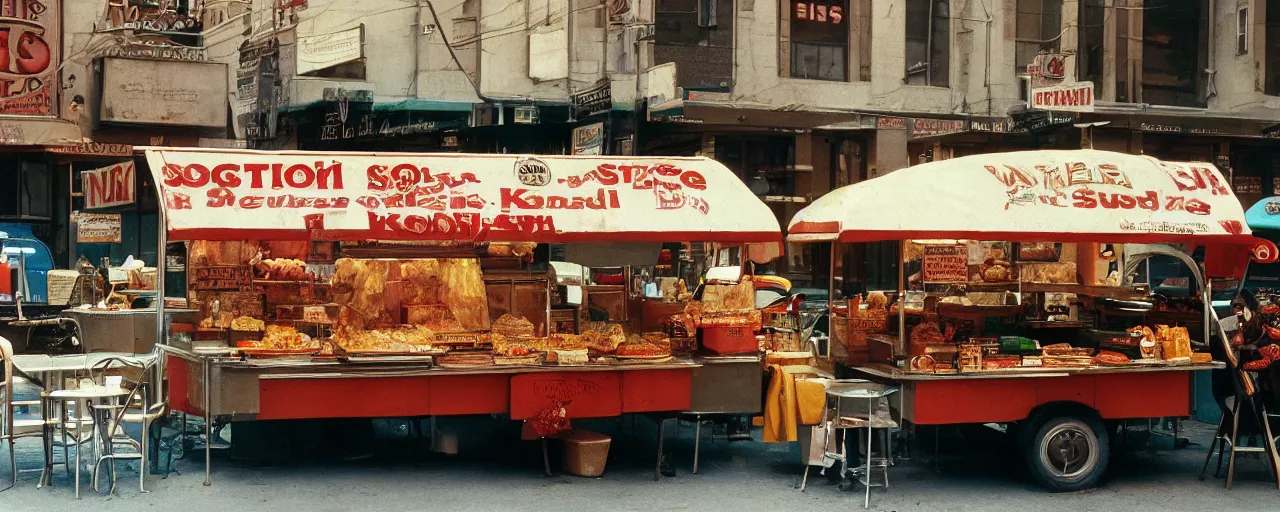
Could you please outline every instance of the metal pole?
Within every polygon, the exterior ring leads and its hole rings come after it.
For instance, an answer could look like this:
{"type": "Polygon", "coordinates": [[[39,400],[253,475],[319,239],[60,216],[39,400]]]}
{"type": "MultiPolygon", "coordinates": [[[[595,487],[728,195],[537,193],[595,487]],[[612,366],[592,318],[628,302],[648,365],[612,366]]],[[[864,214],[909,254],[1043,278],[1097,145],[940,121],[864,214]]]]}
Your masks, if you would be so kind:
{"type": "Polygon", "coordinates": [[[897,264],[898,268],[898,303],[899,317],[898,321],[899,327],[899,335],[897,351],[900,355],[905,348],[906,344],[906,335],[905,331],[906,319],[905,309],[906,305],[905,298],[906,285],[905,280],[905,245],[907,241],[903,240],[899,242],[898,260],[897,264]]]}
{"type": "Polygon", "coordinates": [[[205,449],[205,453],[206,479],[203,486],[211,486],[211,449],[213,441],[212,436],[212,429],[213,415],[211,409],[211,399],[210,395],[212,386],[210,384],[211,374],[209,356],[202,357],[203,391],[203,400],[205,412],[205,432],[206,436],[205,449]]]}

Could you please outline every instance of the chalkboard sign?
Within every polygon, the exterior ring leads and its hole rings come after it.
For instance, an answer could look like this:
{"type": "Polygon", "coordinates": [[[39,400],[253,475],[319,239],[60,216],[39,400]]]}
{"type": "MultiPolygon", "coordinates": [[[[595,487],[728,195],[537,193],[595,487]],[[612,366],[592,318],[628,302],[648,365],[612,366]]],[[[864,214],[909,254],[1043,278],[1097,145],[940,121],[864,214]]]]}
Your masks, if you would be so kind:
{"type": "Polygon", "coordinates": [[[923,255],[923,281],[929,283],[964,283],[968,281],[968,254],[967,247],[963,245],[925,245],[923,255]]]}

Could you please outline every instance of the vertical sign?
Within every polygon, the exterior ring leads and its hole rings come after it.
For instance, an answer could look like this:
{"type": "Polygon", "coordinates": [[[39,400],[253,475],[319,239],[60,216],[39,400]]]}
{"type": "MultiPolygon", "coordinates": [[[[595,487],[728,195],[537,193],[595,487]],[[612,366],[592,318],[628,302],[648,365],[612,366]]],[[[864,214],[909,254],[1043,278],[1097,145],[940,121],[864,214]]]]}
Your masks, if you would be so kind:
{"type": "Polygon", "coordinates": [[[84,195],[84,209],[100,208],[130,204],[134,202],[135,184],[135,165],[134,161],[129,161],[97,169],[82,172],[82,191],[84,195]]]}
{"type": "Polygon", "coordinates": [[[54,105],[55,86],[59,57],[61,25],[60,2],[56,0],[15,0],[0,3],[0,32],[7,36],[4,52],[0,52],[0,115],[55,116],[54,105]]]}

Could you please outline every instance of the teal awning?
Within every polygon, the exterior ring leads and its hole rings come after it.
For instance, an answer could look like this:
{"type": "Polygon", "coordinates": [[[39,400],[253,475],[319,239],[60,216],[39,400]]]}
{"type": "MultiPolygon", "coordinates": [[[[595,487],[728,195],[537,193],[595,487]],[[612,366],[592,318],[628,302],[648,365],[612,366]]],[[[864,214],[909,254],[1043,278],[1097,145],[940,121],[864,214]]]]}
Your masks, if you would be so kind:
{"type": "Polygon", "coordinates": [[[1274,196],[1258,202],[1248,209],[1245,216],[1247,223],[1251,230],[1280,230],[1280,196],[1274,196]]]}

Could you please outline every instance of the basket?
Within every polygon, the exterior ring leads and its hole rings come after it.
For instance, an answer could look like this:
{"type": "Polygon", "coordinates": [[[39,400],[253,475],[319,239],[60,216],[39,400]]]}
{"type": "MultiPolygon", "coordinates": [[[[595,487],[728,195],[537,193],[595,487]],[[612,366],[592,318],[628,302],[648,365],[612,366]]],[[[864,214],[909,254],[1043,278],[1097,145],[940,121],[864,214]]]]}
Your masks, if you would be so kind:
{"type": "Polygon", "coordinates": [[[611,436],[584,430],[571,430],[559,436],[564,443],[564,466],[567,472],[576,476],[589,477],[598,477],[602,475],[605,469],[611,442],[611,436]]]}

